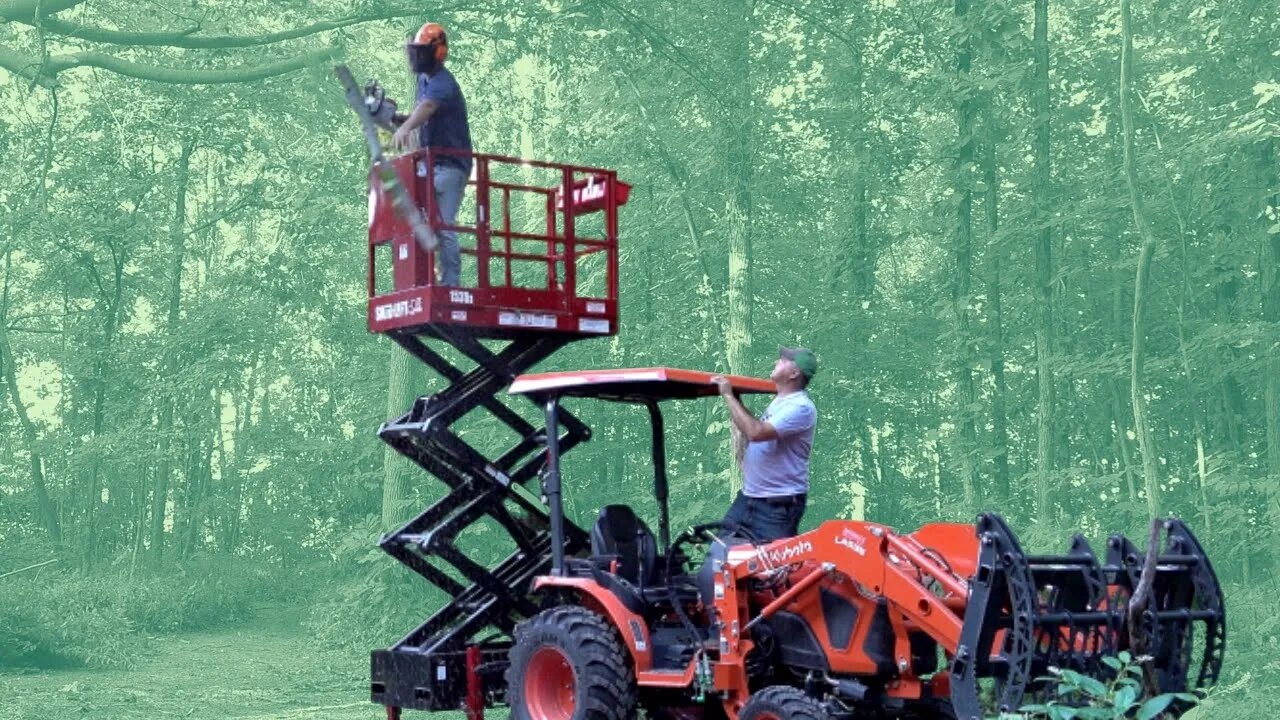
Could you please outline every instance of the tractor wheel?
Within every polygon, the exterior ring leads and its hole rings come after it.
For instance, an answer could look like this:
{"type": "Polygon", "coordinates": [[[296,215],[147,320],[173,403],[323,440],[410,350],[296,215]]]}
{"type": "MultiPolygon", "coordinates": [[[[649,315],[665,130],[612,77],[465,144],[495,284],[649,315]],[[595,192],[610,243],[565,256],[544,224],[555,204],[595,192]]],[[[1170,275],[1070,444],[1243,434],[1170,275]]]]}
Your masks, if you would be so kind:
{"type": "Polygon", "coordinates": [[[739,720],[828,720],[828,715],[821,702],[798,689],[787,686],[771,686],[751,695],[739,714],[739,720]]]}
{"type": "Polygon", "coordinates": [[[512,712],[512,720],[632,720],[636,713],[637,687],[624,646],[616,629],[596,613],[581,607],[568,606],[548,609],[516,627],[507,675],[507,700],[512,712]]]}

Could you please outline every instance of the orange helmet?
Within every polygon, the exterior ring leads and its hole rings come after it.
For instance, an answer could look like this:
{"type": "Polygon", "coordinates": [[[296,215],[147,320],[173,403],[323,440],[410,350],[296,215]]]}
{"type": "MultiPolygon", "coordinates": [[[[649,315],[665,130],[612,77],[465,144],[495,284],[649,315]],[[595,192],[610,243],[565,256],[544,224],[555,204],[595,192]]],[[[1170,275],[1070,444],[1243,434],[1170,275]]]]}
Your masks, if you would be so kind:
{"type": "Polygon", "coordinates": [[[443,62],[447,56],[448,50],[447,38],[444,27],[440,24],[428,22],[419,29],[411,42],[412,45],[429,46],[434,46],[434,58],[436,62],[443,62]]]}

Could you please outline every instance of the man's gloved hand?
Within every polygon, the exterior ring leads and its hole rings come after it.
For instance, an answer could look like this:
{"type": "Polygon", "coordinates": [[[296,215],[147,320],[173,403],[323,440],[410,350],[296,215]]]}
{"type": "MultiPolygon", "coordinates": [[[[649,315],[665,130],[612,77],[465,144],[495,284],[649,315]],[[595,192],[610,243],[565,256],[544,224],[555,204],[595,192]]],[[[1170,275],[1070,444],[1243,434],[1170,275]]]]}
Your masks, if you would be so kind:
{"type": "Polygon", "coordinates": [[[715,375],[710,380],[717,388],[720,394],[727,397],[733,393],[732,382],[722,375],[715,375]]]}
{"type": "Polygon", "coordinates": [[[392,139],[392,143],[393,147],[403,150],[408,148],[412,141],[414,131],[402,124],[396,131],[392,139]]]}

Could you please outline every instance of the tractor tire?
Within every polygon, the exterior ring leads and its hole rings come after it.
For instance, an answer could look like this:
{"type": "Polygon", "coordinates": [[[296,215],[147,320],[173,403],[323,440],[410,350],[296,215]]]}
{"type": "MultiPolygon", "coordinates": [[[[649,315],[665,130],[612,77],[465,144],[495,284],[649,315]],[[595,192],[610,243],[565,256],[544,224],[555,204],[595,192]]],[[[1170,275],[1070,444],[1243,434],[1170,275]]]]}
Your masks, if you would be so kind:
{"type": "Polygon", "coordinates": [[[828,720],[828,714],[820,701],[795,688],[787,686],[771,686],[751,695],[739,713],[739,720],[828,720]]]}
{"type": "Polygon", "coordinates": [[[599,614],[578,606],[564,606],[545,610],[516,627],[506,675],[508,703],[512,720],[633,720],[636,714],[637,683],[619,633],[599,614]]]}

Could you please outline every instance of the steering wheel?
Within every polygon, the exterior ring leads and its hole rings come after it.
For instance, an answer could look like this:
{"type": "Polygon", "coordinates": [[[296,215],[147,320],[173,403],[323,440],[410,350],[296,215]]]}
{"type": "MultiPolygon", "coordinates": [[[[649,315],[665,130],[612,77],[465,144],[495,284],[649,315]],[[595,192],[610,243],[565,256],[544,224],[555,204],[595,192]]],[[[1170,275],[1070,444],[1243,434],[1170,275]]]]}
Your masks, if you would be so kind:
{"type": "Polygon", "coordinates": [[[729,531],[724,534],[734,534],[739,535],[756,547],[763,544],[748,530],[743,526],[736,523],[710,522],[689,527],[675,538],[670,545],[668,553],[668,560],[673,555],[672,551],[686,544],[705,545],[722,539],[717,535],[712,530],[729,531]]]}
{"type": "Polygon", "coordinates": [[[680,556],[687,560],[693,556],[681,550],[686,546],[706,546],[716,542],[723,542],[722,536],[715,534],[716,530],[727,531],[724,535],[738,535],[757,548],[763,544],[747,529],[735,523],[711,522],[689,527],[678,535],[670,543],[665,558],[665,585],[670,596],[675,601],[675,587],[673,581],[673,569],[676,565],[675,559],[680,556]]]}

